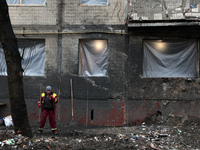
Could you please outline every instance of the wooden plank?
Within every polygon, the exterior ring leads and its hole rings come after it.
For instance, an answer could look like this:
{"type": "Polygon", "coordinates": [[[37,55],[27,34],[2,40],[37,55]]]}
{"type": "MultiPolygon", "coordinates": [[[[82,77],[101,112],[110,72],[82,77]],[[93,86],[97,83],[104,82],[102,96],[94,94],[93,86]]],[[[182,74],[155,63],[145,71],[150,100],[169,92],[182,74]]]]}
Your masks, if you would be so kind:
{"type": "Polygon", "coordinates": [[[81,76],[81,40],[79,40],[79,76],[81,76]]]}
{"type": "Polygon", "coordinates": [[[197,79],[199,76],[199,55],[198,57],[199,53],[199,44],[197,39],[197,50],[196,48],[197,58],[196,62],[197,68],[196,67],[197,70],[197,79]]]}

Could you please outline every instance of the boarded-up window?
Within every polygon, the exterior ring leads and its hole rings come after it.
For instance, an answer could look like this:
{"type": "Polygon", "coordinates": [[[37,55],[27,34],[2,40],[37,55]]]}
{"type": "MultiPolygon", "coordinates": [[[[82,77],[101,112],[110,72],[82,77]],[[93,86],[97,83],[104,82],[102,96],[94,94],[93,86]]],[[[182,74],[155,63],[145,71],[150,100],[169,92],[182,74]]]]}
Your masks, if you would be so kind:
{"type": "Polygon", "coordinates": [[[146,77],[197,77],[197,41],[195,40],[164,40],[145,40],[143,43],[144,55],[143,76],[146,77]]]}
{"type": "Polygon", "coordinates": [[[6,0],[7,2],[7,4],[20,4],[18,5],[22,4],[20,5],[26,4],[30,4],[34,5],[35,4],[44,5],[46,1],[47,0],[6,0]]]}
{"type": "MultiPolygon", "coordinates": [[[[18,44],[20,55],[23,57],[22,62],[22,67],[24,70],[24,75],[29,76],[44,76],[45,74],[45,41],[43,40],[18,40],[18,44]]],[[[7,68],[5,60],[5,56],[2,48],[0,45],[0,75],[7,75],[7,68]]]]}
{"type": "Polygon", "coordinates": [[[108,57],[107,42],[107,40],[80,40],[80,44],[79,61],[80,59],[79,66],[79,75],[82,76],[107,76],[108,57]]]}
{"type": "Polygon", "coordinates": [[[108,4],[108,0],[80,0],[81,5],[82,4],[95,5],[97,4],[104,5],[108,4]]]}

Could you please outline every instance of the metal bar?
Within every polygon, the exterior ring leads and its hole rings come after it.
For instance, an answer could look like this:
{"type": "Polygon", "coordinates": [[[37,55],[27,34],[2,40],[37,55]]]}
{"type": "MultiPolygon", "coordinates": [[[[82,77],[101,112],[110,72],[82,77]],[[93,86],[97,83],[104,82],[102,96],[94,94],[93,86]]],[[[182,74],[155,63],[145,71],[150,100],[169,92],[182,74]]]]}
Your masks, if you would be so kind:
{"type": "Polygon", "coordinates": [[[89,32],[48,32],[34,33],[24,33],[26,32],[19,33],[15,33],[15,35],[45,35],[60,34],[92,34],[96,33],[109,34],[118,34],[123,35],[121,34],[126,35],[130,33],[125,33],[125,31],[124,30],[120,30],[120,32],[105,32],[101,31],[89,32]]]}
{"type": "Polygon", "coordinates": [[[79,40],[79,77],[81,74],[81,40],[79,40]]]}
{"type": "Polygon", "coordinates": [[[198,54],[199,56],[198,50],[199,52],[199,41],[197,39],[197,60],[196,65],[197,63],[197,69],[196,67],[197,71],[197,79],[199,76],[199,59],[198,61],[199,57],[198,54]]]}

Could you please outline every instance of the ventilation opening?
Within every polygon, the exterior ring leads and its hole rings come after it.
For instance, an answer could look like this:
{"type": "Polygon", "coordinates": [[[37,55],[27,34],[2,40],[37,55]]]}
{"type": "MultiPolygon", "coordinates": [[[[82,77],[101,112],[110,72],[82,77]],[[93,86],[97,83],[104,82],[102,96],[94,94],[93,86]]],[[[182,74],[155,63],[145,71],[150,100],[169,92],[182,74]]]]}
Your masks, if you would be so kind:
{"type": "Polygon", "coordinates": [[[94,120],[94,110],[91,110],[91,120],[94,120]]]}

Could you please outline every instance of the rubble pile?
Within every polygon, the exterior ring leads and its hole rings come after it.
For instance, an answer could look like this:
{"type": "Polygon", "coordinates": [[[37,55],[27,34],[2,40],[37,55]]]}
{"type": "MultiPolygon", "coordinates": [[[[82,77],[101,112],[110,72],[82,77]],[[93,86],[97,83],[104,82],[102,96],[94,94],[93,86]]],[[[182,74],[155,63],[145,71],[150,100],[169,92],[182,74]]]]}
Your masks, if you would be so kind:
{"type": "Polygon", "coordinates": [[[60,126],[61,130],[58,135],[53,135],[50,130],[45,132],[42,134],[36,134],[34,131],[34,137],[32,138],[25,137],[20,134],[15,134],[13,130],[0,130],[0,149],[16,149],[21,150],[25,149],[46,150],[80,149],[125,149],[152,150],[179,149],[183,150],[194,149],[200,149],[199,139],[200,137],[199,132],[200,130],[198,126],[190,126],[185,127],[181,126],[171,126],[155,125],[147,126],[144,122],[141,126],[121,127],[68,127],[70,126],[61,127],[60,126]]]}

